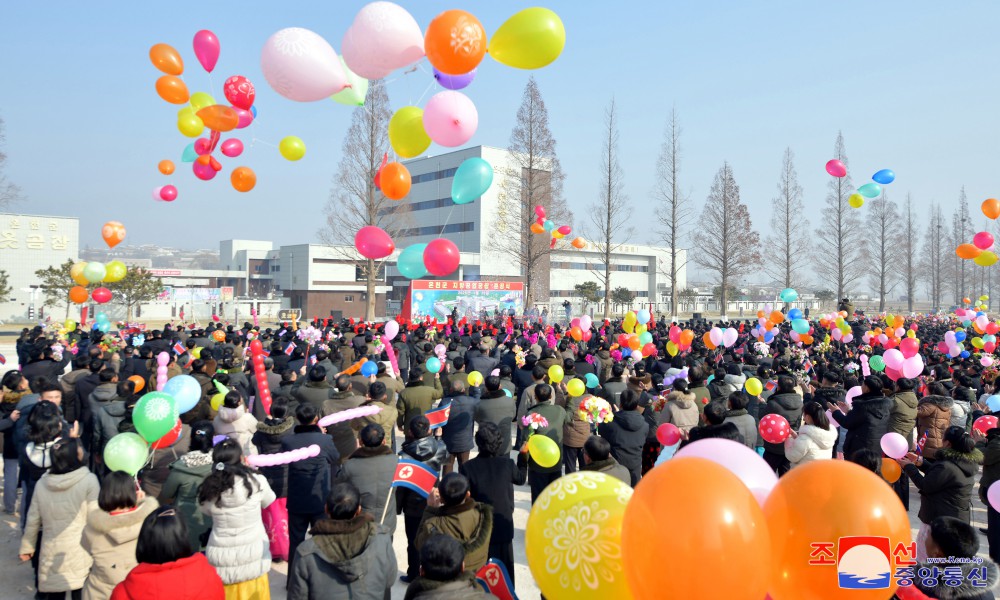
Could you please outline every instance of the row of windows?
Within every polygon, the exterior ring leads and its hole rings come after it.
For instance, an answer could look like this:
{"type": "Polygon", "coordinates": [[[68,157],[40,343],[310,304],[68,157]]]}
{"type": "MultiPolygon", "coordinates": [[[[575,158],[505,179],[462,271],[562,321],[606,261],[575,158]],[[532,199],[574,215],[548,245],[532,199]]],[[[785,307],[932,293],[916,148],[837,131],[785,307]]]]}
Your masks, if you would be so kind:
{"type": "MultiPolygon", "coordinates": [[[[590,270],[603,271],[605,267],[604,263],[588,263],[566,262],[552,262],[551,268],[556,269],[585,270],[590,270]]],[[[648,265],[632,265],[612,264],[611,272],[641,272],[645,273],[649,271],[648,265]]]]}
{"type": "Polygon", "coordinates": [[[466,222],[464,223],[455,223],[444,226],[439,225],[402,229],[397,235],[397,237],[412,237],[434,235],[439,235],[451,233],[458,233],[475,231],[475,222],[466,222]]]}
{"type": "MultiPolygon", "coordinates": [[[[551,290],[549,295],[552,297],[579,297],[579,292],[575,290],[551,290]]],[[[648,298],[648,291],[639,291],[635,293],[637,298],[648,298]]],[[[603,290],[598,292],[598,296],[602,298],[604,297],[603,290]]]]}
{"type": "Polygon", "coordinates": [[[412,177],[411,180],[412,184],[428,182],[453,177],[457,170],[457,167],[418,175],[412,177]]]}
{"type": "Polygon", "coordinates": [[[392,214],[420,211],[446,207],[454,204],[451,198],[444,198],[419,202],[415,202],[398,204],[392,204],[381,209],[377,212],[381,216],[392,214]]]}

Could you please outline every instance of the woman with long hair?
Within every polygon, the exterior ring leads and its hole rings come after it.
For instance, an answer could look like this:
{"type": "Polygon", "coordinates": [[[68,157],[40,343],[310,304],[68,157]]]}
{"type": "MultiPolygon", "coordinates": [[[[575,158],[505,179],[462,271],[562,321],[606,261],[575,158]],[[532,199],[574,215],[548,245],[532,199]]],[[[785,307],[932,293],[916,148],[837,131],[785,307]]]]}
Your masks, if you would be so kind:
{"type": "Polygon", "coordinates": [[[200,486],[198,499],[201,511],[212,518],[212,526],[205,553],[210,563],[217,570],[225,585],[227,599],[265,600],[270,597],[267,573],[270,569],[271,557],[268,538],[263,524],[261,511],[269,506],[276,498],[266,479],[243,463],[243,456],[239,443],[227,438],[214,447],[212,472],[200,486]]]}
{"type": "Polygon", "coordinates": [[[785,456],[792,468],[819,459],[832,459],[832,450],[837,441],[838,432],[831,424],[822,405],[814,400],[805,404],[803,408],[803,424],[797,432],[792,430],[789,437],[784,444],[785,456]]]}
{"type": "Polygon", "coordinates": [[[211,421],[195,421],[191,426],[189,451],[171,464],[169,473],[160,491],[158,498],[161,504],[173,504],[185,520],[192,548],[199,551],[204,544],[202,538],[211,527],[211,519],[199,510],[198,491],[203,481],[211,473],[214,431],[211,421]]]}

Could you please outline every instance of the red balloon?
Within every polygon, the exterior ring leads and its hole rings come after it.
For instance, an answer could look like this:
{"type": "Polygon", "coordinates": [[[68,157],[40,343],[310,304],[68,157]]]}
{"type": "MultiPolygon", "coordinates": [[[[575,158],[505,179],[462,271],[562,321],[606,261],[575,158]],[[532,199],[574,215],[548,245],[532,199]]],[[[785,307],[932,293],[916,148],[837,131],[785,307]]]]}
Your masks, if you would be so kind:
{"type": "Polygon", "coordinates": [[[978,431],[985,435],[989,430],[998,427],[998,417],[991,415],[984,415],[975,420],[972,427],[973,430],[978,431]]]}
{"type": "Polygon", "coordinates": [[[104,287],[100,287],[92,290],[91,296],[95,302],[99,304],[103,304],[109,302],[112,298],[112,292],[104,287]]]}
{"type": "Polygon", "coordinates": [[[162,437],[151,444],[152,449],[161,449],[168,448],[178,441],[182,432],[182,422],[178,419],[173,429],[172,429],[162,437]]]}
{"type": "Polygon", "coordinates": [[[649,356],[656,356],[658,352],[656,346],[652,343],[646,343],[642,348],[642,354],[644,357],[649,356]]]}
{"type": "Polygon", "coordinates": [[[789,423],[785,417],[775,414],[769,414],[761,418],[759,426],[759,432],[765,441],[771,443],[782,443],[789,437],[791,429],[789,423]]]}
{"type": "Polygon", "coordinates": [[[171,185],[165,185],[160,190],[160,198],[165,201],[173,201],[177,198],[178,192],[175,186],[171,185]]]}
{"type": "Polygon", "coordinates": [[[211,141],[207,138],[200,138],[195,141],[194,145],[194,149],[197,155],[200,156],[209,154],[211,151],[211,141]]]}
{"type": "Polygon", "coordinates": [[[439,238],[430,242],[425,249],[423,255],[424,264],[430,274],[437,276],[446,276],[457,270],[460,260],[460,255],[457,246],[449,240],[443,238],[439,238]]]}
{"type": "Polygon", "coordinates": [[[985,342],[983,348],[983,350],[987,353],[993,353],[996,348],[996,343],[994,342],[985,342]]]}
{"type": "Polygon", "coordinates": [[[262,344],[260,340],[254,339],[250,344],[250,350],[254,355],[258,355],[262,353],[263,349],[262,344]]]}
{"type": "Polygon", "coordinates": [[[224,84],[224,94],[227,100],[235,107],[247,110],[251,108],[255,98],[255,90],[253,85],[245,76],[237,75],[228,78],[224,84]]]}
{"type": "Polygon", "coordinates": [[[899,345],[899,350],[901,351],[905,358],[909,358],[917,354],[919,350],[919,344],[916,339],[907,337],[902,340],[899,345]]]}
{"type": "Polygon", "coordinates": [[[395,249],[394,243],[390,236],[381,228],[374,226],[367,226],[361,228],[357,233],[355,237],[355,246],[359,253],[370,259],[380,259],[390,255],[395,249]]]}
{"type": "Polygon", "coordinates": [[[893,381],[897,381],[902,375],[900,371],[886,366],[884,371],[887,376],[893,381]]]}
{"type": "Polygon", "coordinates": [[[673,423],[663,423],[657,428],[656,435],[658,441],[665,446],[672,446],[681,440],[681,432],[673,423]]]}

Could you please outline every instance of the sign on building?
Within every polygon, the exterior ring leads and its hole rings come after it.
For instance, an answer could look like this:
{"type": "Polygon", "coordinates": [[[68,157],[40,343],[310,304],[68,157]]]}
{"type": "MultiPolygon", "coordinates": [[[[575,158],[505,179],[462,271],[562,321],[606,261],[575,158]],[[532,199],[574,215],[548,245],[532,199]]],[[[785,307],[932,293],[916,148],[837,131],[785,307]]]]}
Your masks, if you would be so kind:
{"type": "Polygon", "coordinates": [[[497,314],[508,313],[512,310],[516,316],[524,313],[524,295],[523,282],[485,281],[441,281],[413,280],[411,284],[410,313],[412,319],[421,320],[425,317],[444,319],[457,312],[458,318],[476,319],[497,314]]]}

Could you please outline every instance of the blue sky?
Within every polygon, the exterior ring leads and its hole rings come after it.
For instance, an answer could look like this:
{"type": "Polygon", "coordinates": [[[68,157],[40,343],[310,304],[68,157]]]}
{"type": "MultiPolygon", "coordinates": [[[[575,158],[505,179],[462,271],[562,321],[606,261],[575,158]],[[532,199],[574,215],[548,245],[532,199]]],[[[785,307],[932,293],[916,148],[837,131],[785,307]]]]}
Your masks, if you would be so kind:
{"type": "MultiPolygon", "coordinates": [[[[699,212],[715,172],[725,159],[731,163],[757,230],[765,236],[784,147],[794,149],[808,217],[816,225],[829,178],[823,169],[838,130],[843,130],[856,186],[880,168],[894,168],[898,178],[887,190],[900,203],[908,191],[922,210],[932,201],[953,202],[964,184],[976,216],[981,199],[998,195],[998,39],[995,30],[1000,7],[997,3],[809,2],[700,3],[555,1],[544,4],[560,14],[567,29],[567,45],[559,61],[534,73],[545,98],[567,178],[566,193],[579,225],[597,193],[603,111],[613,94],[622,112],[621,158],[638,228],[633,241],[652,241],[647,216],[655,166],[667,113],[675,104],[684,130],[682,183],[699,212]]],[[[100,224],[112,218],[126,223],[130,242],[215,248],[217,240],[238,237],[290,243],[316,239],[352,110],[331,101],[303,104],[281,98],[268,87],[258,67],[262,43],[277,29],[301,25],[322,35],[339,51],[343,34],[364,2],[328,0],[324,2],[6,3],[0,12],[0,113],[7,125],[8,176],[22,187],[27,198],[20,212],[81,216],[81,243],[100,244],[100,224]],[[153,87],[159,74],[147,60],[150,45],[167,42],[183,53],[188,89],[210,91],[221,100],[221,84],[228,75],[243,74],[257,84],[255,137],[275,145],[285,135],[299,135],[308,145],[307,157],[296,163],[285,162],[273,147],[257,143],[237,159],[224,159],[225,170],[212,182],[197,181],[178,157],[189,140],[176,132],[176,107],[160,100],[153,87]],[[206,27],[221,39],[222,57],[210,81],[193,56],[191,36],[206,27]],[[256,171],[259,185],[250,194],[238,194],[229,186],[228,169],[245,163],[256,171]],[[150,190],[171,182],[181,193],[175,203],[153,203],[150,190]],[[166,178],[155,169],[163,157],[178,162],[178,172],[166,178]]],[[[468,93],[480,111],[479,130],[470,143],[506,147],[528,73],[486,59],[468,93]]],[[[474,12],[491,34],[510,14],[534,2],[451,2],[423,0],[402,3],[424,28],[437,12],[456,7],[474,12]]],[[[388,87],[394,108],[428,98],[429,77],[419,73],[399,78],[388,87]]]]}

